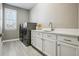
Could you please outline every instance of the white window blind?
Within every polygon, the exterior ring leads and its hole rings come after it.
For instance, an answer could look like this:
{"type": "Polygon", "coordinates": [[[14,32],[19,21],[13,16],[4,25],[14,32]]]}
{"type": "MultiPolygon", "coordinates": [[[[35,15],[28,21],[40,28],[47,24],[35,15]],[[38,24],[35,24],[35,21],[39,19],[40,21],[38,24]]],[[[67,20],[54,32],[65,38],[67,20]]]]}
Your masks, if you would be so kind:
{"type": "Polygon", "coordinates": [[[13,9],[5,8],[5,29],[8,30],[15,30],[17,25],[16,26],[17,20],[17,11],[13,9]]]}

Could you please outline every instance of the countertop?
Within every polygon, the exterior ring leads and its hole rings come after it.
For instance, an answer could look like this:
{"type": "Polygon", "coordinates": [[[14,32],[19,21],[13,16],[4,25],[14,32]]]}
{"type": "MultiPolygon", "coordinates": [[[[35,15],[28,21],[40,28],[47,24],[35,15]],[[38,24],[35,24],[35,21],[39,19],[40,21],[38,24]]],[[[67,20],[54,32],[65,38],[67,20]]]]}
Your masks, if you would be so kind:
{"type": "Polygon", "coordinates": [[[45,30],[31,30],[33,31],[37,31],[49,33],[59,34],[64,35],[76,36],[79,37],[79,29],[54,29],[53,31],[45,30]]]}

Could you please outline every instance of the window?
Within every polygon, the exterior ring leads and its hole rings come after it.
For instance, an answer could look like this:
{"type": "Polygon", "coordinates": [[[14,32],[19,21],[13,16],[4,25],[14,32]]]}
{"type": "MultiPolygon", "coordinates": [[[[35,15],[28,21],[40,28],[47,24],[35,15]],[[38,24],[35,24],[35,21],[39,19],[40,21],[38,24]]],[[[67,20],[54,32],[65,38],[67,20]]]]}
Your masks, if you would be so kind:
{"type": "Polygon", "coordinates": [[[13,9],[5,8],[5,29],[8,30],[15,30],[16,28],[16,21],[17,15],[17,11],[13,9]]]}

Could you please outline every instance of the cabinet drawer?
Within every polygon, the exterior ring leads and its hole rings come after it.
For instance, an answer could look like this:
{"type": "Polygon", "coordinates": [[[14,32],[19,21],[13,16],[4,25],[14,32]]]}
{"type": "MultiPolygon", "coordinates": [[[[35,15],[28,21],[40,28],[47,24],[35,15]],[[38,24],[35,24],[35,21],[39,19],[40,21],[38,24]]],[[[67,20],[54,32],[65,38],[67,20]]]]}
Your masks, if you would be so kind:
{"type": "Polygon", "coordinates": [[[31,38],[34,38],[35,36],[35,31],[31,31],[31,38]]]}
{"type": "Polygon", "coordinates": [[[61,42],[57,42],[57,55],[60,56],[76,56],[77,48],[78,47],[70,44],[69,44],[61,42]]]}
{"type": "Polygon", "coordinates": [[[56,39],[56,35],[54,34],[44,33],[43,36],[44,39],[56,39]]]}
{"type": "Polygon", "coordinates": [[[66,42],[67,43],[79,45],[79,42],[77,37],[69,36],[68,36],[61,35],[57,36],[57,39],[60,41],[66,42]]]}
{"type": "Polygon", "coordinates": [[[42,33],[41,32],[37,32],[35,33],[36,37],[41,38],[42,38],[42,33]]]}
{"type": "Polygon", "coordinates": [[[41,32],[33,31],[31,33],[31,37],[33,37],[36,38],[34,37],[42,38],[42,33],[41,32]]]}

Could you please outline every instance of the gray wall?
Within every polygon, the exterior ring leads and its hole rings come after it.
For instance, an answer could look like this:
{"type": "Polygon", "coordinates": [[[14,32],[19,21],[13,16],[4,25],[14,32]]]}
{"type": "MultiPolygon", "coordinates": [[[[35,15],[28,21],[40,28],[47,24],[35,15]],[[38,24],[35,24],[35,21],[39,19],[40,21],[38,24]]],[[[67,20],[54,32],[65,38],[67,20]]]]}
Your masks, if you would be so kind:
{"type": "Polygon", "coordinates": [[[79,27],[79,3],[78,5],[78,29],[79,27]]]}
{"type": "Polygon", "coordinates": [[[0,33],[2,33],[2,4],[0,2],[0,33]]]}
{"type": "MultiPolygon", "coordinates": [[[[5,3],[3,7],[5,8],[9,8],[17,10],[17,29],[15,30],[7,30],[3,29],[4,35],[3,39],[5,40],[10,39],[15,39],[19,37],[19,24],[21,24],[28,21],[28,19],[29,11],[24,9],[12,6],[6,4],[5,3]]],[[[5,24],[5,20],[4,18],[4,22],[5,24]]],[[[5,14],[5,13],[4,12],[4,14],[5,14]]],[[[3,27],[4,27],[4,26],[3,25],[3,27]]]]}
{"type": "MultiPolygon", "coordinates": [[[[54,27],[59,28],[78,28],[79,26],[77,25],[79,25],[78,21],[79,23],[78,19],[79,20],[78,16],[79,17],[78,13],[79,15],[78,9],[79,11],[78,7],[79,9],[79,6],[76,4],[60,4],[56,3],[58,4],[54,3],[52,4],[42,3],[44,4],[41,3],[39,4],[38,4],[33,8],[30,10],[30,14],[29,16],[29,11],[27,10],[12,6],[5,4],[4,3],[4,8],[7,7],[5,8],[9,8],[17,10],[17,30],[12,30],[8,31],[3,28],[3,31],[4,35],[3,39],[7,40],[8,39],[13,39],[18,38],[19,34],[19,24],[29,21],[32,22],[42,23],[44,26],[44,27],[48,27],[48,23],[51,21],[52,22],[54,27]]],[[[5,23],[5,20],[4,21],[5,23]]]]}
{"type": "Polygon", "coordinates": [[[49,22],[51,21],[52,22],[54,27],[57,28],[77,28],[78,26],[78,11],[77,4],[73,3],[75,4],[68,3],[70,4],[66,3],[56,3],[58,4],[54,3],[50,4],[52,3],[47,4],[49,3],[42,3],[44,4],[40,3],[38,4],[33,8],[30,10],[30,15],[29,19],[30,17],[30,22],[34,22],[41,23],[45,26],[43,27],[48,27],[49,22]]]}

